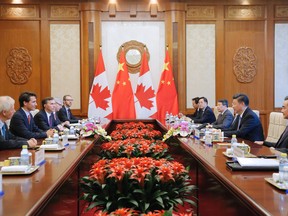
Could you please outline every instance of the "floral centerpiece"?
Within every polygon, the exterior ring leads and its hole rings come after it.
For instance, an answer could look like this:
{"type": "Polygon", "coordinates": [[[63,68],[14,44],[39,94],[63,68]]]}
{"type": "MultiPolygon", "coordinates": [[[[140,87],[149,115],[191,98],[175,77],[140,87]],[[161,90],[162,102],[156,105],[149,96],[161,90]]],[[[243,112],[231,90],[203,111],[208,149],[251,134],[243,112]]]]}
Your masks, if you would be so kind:
{"type": "Polygon", "coordinates": [[[162,133],[159,131],[158,130],[144,129],[139,130],[138,128],[133,128],[135,129],[129,129],[115,130],[110,134],[112,139],[115,140],[123,140],[129,138],[136,138],[153,139],[159,139],[162,137],[162,133]]]}
{"type": "Polygon", "coordinates": [[[127,138],[129,139],[121,140],[117,140],[103,143],[101,146],[102,151],[101,152],[101,156],[109,159],[117,157],[139,157],[148,156],[157,159],[165,157],[167,159],[171,157],[167,155],[168,149],[168,145],[162,141],[160,140],[150,140],[138,138],[139,139],[133,138],[127,138]]]}
{"type": "Polygon", "coordinates": [[[103,211],[109,214],[114,211],[121,208],[131,208],[140,213],[146,213],[157,210],[168,210],[172,208],[177,209],[177,205],[187,203],[194,205],[193,198],[194,187],[191,183],[189,176],[183,165],[177,162],[171,162],[164,159],[157,160],[146,157],[140,158],[116,158],[111,160],[105,159],[100,160],[93,165],[90,171],[90,176],[82,177],[80,184],[83,191],[82,199],[89,202],[88,210],[95,208],[95,211],[103,211]]]}
{"type": "Polygon", "coordinates": [[[165,141],[166,140],[172,136],[178,136],[176,135],[186,136],[191,133],[191,131],[189,126],[189,122],[185,121],[181,121],[180,123],[176,123],[173,125],[171,127],[163,137],[163,141],[165,141]]]}
{"type": "Polygon", "coordinates": [[[111,140],[111,137],[107,135],[107,132],[99,125],[94,124],[94,123],[89,122],[85,124],[80,131],[80,135],[83,137],[91,137],[97,135],[101,136],[103,139],[107,140],[111,140]]]}

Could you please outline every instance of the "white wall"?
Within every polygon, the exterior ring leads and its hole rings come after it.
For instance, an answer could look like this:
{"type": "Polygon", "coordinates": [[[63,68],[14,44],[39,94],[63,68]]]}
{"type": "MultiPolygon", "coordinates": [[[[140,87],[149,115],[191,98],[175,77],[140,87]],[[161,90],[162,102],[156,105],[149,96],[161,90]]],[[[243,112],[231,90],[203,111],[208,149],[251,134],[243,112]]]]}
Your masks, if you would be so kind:
{"type": "Polygon", "coordinates": [[[282,107],[283,102],[284,98],[288,95],[288,24],[286,23],[278,23],[280,24],[275,24],[275,74],[275,97],[274,106],[277,107],[282,107]]]}
{"type": "Polygon", "coordinates": [[[186,24],[186,40],[187,44],[186,49],[186,65],[187,89],[186,108],[192,108],[192,104],[191,99],[195,97],[205,96],[208,100],[210,108],[215,106],[215,90],[216,92],[215,83],[215,24],[186,24]]]}

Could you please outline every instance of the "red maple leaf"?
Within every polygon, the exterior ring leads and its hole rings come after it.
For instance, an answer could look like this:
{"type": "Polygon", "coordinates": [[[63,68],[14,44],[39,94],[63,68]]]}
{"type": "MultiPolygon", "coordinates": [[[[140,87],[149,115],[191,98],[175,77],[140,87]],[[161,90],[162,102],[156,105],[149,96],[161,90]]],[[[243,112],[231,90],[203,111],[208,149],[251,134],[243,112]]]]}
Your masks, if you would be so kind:
{"type": "Polygon", "coordinates": [[[145,92],[145,85],[144,87],[142,83],[139,87],[139,85],[137,86],[137,90],[135,94],[139,101],[141,107],[143,107],[143,106],[150,110],[151,107],[153,107],[153,101],[149,100],[151,98],[155,97],[155,94],[152,88],[153,87],[149,87],[145,92]]]}
{"type": "Polygon", "coordinates": [[[100,87],[98,83],[95,85],[93,85],[93,88],[91,94],[97,109],[99,107],[105,110],[109,107],[108,105],[108,101],[104,100],[106,99],[110,97],[111,97],[110,91],[109,91],[108,87],[105,87],[101,92],[101,85],[100,87]]]}

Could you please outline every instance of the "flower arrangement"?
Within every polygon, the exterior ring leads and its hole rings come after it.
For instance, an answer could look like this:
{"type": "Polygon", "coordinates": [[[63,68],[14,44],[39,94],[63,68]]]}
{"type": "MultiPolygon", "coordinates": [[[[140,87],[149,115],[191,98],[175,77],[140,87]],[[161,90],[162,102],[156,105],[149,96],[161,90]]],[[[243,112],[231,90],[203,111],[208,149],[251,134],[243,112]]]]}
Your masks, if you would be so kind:
{"type": "Polygon", "coordinates": [[[138,138],[138,139],[133,138],[129,138],[125,140],[117,140],[104,143],[101,146],[102,151],[101,152],[101,156],[109,159],[117,157],[129,157],[127,158],[135,157],[139,157],[148,156],[157,159],[162,158],[166,156],[166,159],[170,157],[166,154],[168,151],[168,145],[162,141],[160,140],[150,140],[138,138]]]}
{"type": "Polygon", "coordinates": [[[83,177],[80,183],[83,193],[82,199],[89,202],[88,210],[94,208],[98,211],[102,211],[110,213],[122,208],[129,208],[133,209],[141,214],[161,210],[177,209],[177,205],[187,203],[194,205],[193,198],[194,187],[189,179],[189,176],[183,165],[177,162],[171,162],[165,159],[156,160],[148,157],[140,158],[116,158],[111,160],[105,159],[101,159],[93,165],[90,171],[90,176],[83,177]]]}
{"type": "MultiPolygon", "coordinates": [[[[103,211],[100,210],[95,213],[94,216],[109,216],[107,215],[114,216],[139,216],[139,212],[136,211],[132,209],[126,208],[121,208],[114,211],[109,214],[107,212],[103,211]]],[[[147,214],[141,214],[141,216],[164,216],[168,215],[177,216],[192,216],[192,213],[180,213],[172,212],[171,210],[167,211],[161,210],[156,210],[152,212],[148,212],[147,214]]]]}
{"type": "Polygon", "coordinates": [[[94,123],[89,122],[85,124],[80,131],[80,135],[83,137],[88,137],[98,135],[105,139],[106,140],[111,140],[111,137],[107,135],[107,132],[99,125],[94,124],[94,123]]]}
{"type": "Polygon", "coordinates": [[[144,129],[139,130],[138,128],[133,128],[135,129],[130,129],[114,130],[111,134],[112,139],[115,140],[124,140],[128,138],[136,138],[153,139],[159,139],[162,137],[162,133],[159,131],[158,130],[144,129]]]}
{"type": "Polygon", "coordinates": [[[154,129],[154,125],[152,124],[145,124],[142,122],[128,122],[121,124],[117,124],[116,126],[116,130],[129,129],[137,129],[139,130],[144,129],[148,129],[152,130],[154,129]]]}
{"type": "Polygon", "coordinates": [[[187,136],[190,132],[191,133],[189,126],[189,122],[185,121],[181,121],[180,123],[176,123],[173,125],[171,127],[163,137],[163,141],[164,141],[171,137],[171,136],[175,136],[179,134],[179,135],[183,136],[187,136]]]}

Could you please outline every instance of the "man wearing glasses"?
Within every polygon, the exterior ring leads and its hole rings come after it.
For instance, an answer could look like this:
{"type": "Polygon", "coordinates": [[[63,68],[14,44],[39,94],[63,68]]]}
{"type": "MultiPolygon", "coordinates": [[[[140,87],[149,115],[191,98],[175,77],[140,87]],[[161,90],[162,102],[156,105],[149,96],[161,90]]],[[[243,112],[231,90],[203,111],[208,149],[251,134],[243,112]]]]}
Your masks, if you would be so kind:
{"type": "Polygon", "coordinates": [[[57,114],[61,122],[69,121],[71,123],[78,123],[78,121],[79,119],[72,114],[70,107],[72,106],[73,98],[72,99],[71,95],[64,95],[63,98],[63,105],[61,109],[57,112],[57,114]]]}

